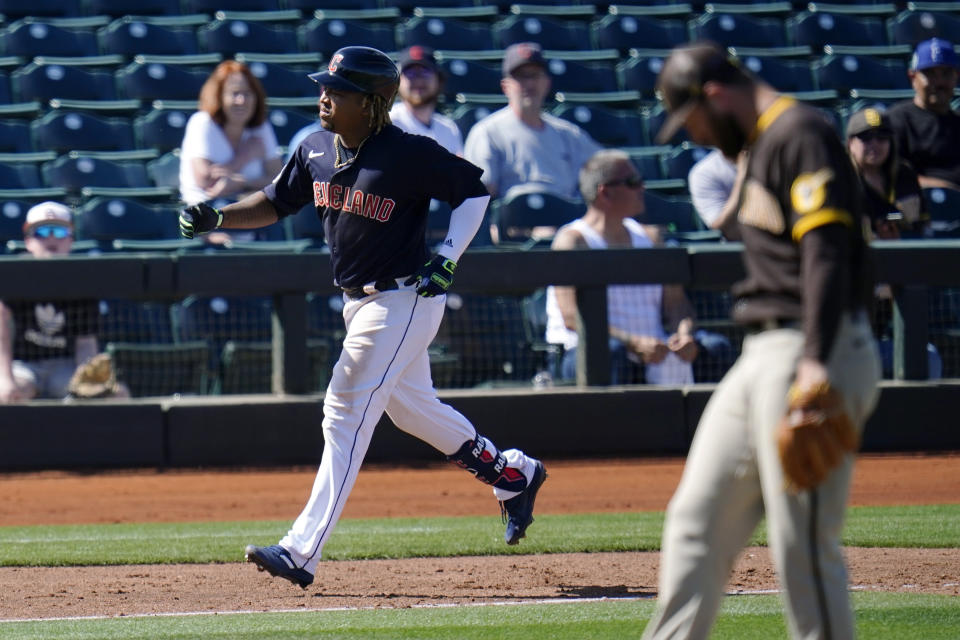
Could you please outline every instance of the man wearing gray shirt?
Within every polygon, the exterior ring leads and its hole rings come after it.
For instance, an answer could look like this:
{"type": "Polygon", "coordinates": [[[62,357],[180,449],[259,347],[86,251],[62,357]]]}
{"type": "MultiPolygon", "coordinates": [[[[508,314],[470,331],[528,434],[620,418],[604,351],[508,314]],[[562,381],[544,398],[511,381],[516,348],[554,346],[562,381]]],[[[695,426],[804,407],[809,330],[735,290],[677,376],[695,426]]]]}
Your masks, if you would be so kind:
{"type": "Polygon", "coordinates": [[[508,99],[508,105],[477,122],[470,130],[465,143],[464,157],[484,170],[482,180],[494,198],[504,197],[510,189],[518,185],[528,185],[569,197],[578,198],[578,178],[580,167],[601,147],[584,131],[570,122],[543,112],[543,105],[551,85],[547,62],[538,43],[516,43],[506,49],[502,67],[501,89],[508,99]]]}

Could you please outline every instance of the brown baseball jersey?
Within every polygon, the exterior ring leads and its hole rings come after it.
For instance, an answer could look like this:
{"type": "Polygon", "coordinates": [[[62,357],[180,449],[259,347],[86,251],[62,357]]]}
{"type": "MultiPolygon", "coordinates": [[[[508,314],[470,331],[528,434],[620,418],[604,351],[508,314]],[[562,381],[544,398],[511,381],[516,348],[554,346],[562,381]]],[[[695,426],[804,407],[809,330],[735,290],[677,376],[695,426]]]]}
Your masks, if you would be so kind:
{"type": "Polygon", "coordinates": [[[863,198],[858,176],[831,124],[816,110],[787,97],[780,97],[759,117],[749,150],[750,156],[738,217],[743,237],[746,278],[732,289],[737,300],[732,314],[737,321],[749,325],[771,321],[802,322],[805,338],[804,355],[826,362],[843,311],[865,308],[873,291],[864,232],[863,198]]]}

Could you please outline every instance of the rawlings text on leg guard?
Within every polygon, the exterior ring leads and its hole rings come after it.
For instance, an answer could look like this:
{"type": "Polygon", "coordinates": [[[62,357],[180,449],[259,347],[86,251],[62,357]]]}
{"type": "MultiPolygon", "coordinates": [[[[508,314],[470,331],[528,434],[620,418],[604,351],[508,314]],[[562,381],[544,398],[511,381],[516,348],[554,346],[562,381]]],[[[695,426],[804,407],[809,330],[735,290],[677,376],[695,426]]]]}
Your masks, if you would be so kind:
{"type": "Polygon", "coordinates": [[[480,480],[497,488],[512,491],[522,491],[526,485],[526,478],[518,469],[507,466],[506,459],[489,440],[481,436],[477,436],[476,440],[467,442],[454,454],[447,459],[451,461],[472,473],[480,480]]]}

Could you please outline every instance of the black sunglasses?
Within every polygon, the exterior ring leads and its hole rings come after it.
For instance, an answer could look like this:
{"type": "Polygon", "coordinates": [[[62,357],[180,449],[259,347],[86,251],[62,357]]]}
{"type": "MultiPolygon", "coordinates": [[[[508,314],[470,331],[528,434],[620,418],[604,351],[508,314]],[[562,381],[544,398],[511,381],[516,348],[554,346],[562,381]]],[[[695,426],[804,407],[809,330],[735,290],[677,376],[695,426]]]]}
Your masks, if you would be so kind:
{"type": "Polygon", "coordinates": [[[630,176],[630,177],[605,183],[605,186],[618,186],[622,185],[632,189],[636,189],[642,187],[644,183],[643,179],[639,176],[630,176]]]}

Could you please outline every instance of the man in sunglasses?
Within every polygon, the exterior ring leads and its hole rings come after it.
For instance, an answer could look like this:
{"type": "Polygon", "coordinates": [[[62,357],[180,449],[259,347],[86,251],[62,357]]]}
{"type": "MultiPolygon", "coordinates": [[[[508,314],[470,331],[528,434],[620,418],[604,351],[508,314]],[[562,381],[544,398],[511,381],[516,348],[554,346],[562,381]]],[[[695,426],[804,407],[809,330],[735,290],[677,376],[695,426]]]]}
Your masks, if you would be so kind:
{"type": "MultiPolygon", "coordinates": [[[[611,384],[626,384],[646,381],[651,384],[688,384],[694,382],[691,363],[697,356],[698,349],[694,337],[693,309],[680,285],[614,285],[607,288],[608,316],[611,359],[611,384]]],[[[627,154],[618,150],[602,150],[592,156],[579,172],[579,188],[588,208],[584,216],[560,228],[551,244],[554,249],[650,248],[659,240],[653,228],[644,226],[633,218],[645,211],[643,180],[627,154]]],[[[562,345],[561,378],[576,378],[577,319],[578,313],[574,287],[550,286],[547,292],[547,342],[562,345]]]]}
{"type": "MultiPolygon", "coordinates": [[[[98,312],[97,301],[0,301],[0,404],[37,398],[65,398],[70,379],[77,367],[99,352],[96,334],[98,312]]],[[[43,259],[68,254],[73,246],[72,214],[68,206],[55,202],[44,202],[31,208],[25,217],[24,232],[26,250],[34,257],[43,259]]]]}

